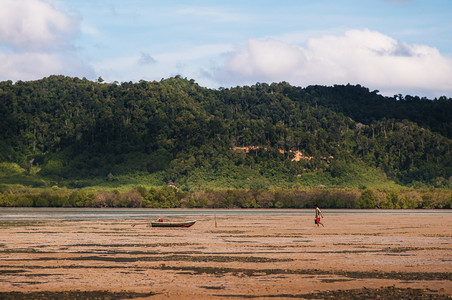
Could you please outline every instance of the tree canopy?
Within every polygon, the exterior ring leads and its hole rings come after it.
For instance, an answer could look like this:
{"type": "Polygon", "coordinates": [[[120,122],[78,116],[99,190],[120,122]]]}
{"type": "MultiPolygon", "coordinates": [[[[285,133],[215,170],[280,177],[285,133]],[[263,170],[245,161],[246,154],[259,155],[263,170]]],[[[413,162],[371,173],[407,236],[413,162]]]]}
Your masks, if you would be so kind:
{"type": "Polygon", "coordinates": [[[311,86],[304,88],[292,86],[286,82],[229,88],[210,89],[199,86],[195,81],[177,77],[153,81],[105,83],[100,76],[98,81],[60,76],[51,76],[37,81],[0,81],[0,163],[16,163],[33,175],[62,180],[100,177],[110,181],[120,174],[132,174],[137,172],[162,174],[163,181],[173,181],[185,189],[209,186],[202,183],[216,182],[228,187],[268,188],[273,185],[280,187],[329,183],[334,186],[366,185],[365,181],[383,177],[402,185],[415,186],[419,184],[448,188],[452,171],[452,99],[444,97],[433,100],[411,95],[386,97],[359,85],[311,86]]]}

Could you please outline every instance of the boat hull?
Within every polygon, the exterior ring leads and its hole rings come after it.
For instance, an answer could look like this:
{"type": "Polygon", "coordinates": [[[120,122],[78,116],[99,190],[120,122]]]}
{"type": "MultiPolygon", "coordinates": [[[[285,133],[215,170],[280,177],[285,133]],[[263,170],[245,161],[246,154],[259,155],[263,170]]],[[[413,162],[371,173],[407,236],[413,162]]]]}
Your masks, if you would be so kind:
{"type": "Polygon", "coordinates": [[[152,222],[151,225],[153,227],[190,227],[195,224],[196,221],[189,221],[187,222],[152,222]]]}

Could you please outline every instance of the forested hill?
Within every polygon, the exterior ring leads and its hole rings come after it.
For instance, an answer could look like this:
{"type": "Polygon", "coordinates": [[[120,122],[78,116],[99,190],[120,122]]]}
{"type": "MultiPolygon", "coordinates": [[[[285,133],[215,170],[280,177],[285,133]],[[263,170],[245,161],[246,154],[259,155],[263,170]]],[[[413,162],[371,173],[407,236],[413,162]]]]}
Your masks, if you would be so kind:
{"type": "Polygon", "coordinates": [[[75,187],[86,178],[99,178],[111,180],[127,174],[159,174],[162,183],[173,181],[182,188],[188,189],[220,187],[225,188],[261,188],[323,185],[341,187],[354,187],[370,185],[374,182],[394,182],[401,185],[449,187],[452,174],[452,98],[428,99],[411,96],[384,97],[361,86],[311,86],[304,88],[296,87],[284,82],[214,90],[201,87],[193,81],[178,77],[150,82],[103,83],[61,76],[52,76],[41,80],[26,82],[0,81],[0,175],[15,171],[12,166],[19,166],[30,175],[67,182],[75,187]]]}

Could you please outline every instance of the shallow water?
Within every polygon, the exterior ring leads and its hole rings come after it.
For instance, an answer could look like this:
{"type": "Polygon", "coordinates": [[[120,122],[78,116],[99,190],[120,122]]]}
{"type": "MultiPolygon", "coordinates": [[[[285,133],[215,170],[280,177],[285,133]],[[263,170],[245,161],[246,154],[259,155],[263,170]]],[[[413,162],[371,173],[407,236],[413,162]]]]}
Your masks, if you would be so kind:
{"type": "MultiPolygon", "coordinates": [[[[120,209],[98,208],[0,208],[0,221],[18,221],[31,220],[35,221],[46,220],[110,220],[118,219],[137,220],[144,220],[155,219],[161,217],[181,216],[194,218],[202,216],[212,216],[215,214],[219,216],[232,216],[255,215],[269,216],[286,215],[313,215],[314,209],[134,209],[126,208],[120,209]]],[[[321,209],[325,215],[369,214],[399,215],[424,214],[445,215],[452,216],[452,210],[382,210],[336,209],[321,209]]]]}

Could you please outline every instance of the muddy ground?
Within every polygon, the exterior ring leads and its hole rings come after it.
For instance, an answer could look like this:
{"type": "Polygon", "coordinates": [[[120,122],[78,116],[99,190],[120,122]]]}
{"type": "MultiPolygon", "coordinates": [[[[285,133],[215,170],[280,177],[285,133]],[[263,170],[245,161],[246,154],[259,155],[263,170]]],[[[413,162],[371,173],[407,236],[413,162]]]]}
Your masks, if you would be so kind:
{"type": "Polygon", "coordinates": [[[234,299],[247,298],[353,299],[386,298],[409,299],[452,299],[452,214],[396,214],[330,215],[326,212],[324,220],[325,227],[315,227],[313,217],[303,216],[252,215],[222,216],[217,218],[217,228],[212,216],[202,216],[193,227],[178,229],[152,228],[144,225],[132,227],[138,221],[128,220],[77,221],[0,221],[0,299],[234,299]]]}

